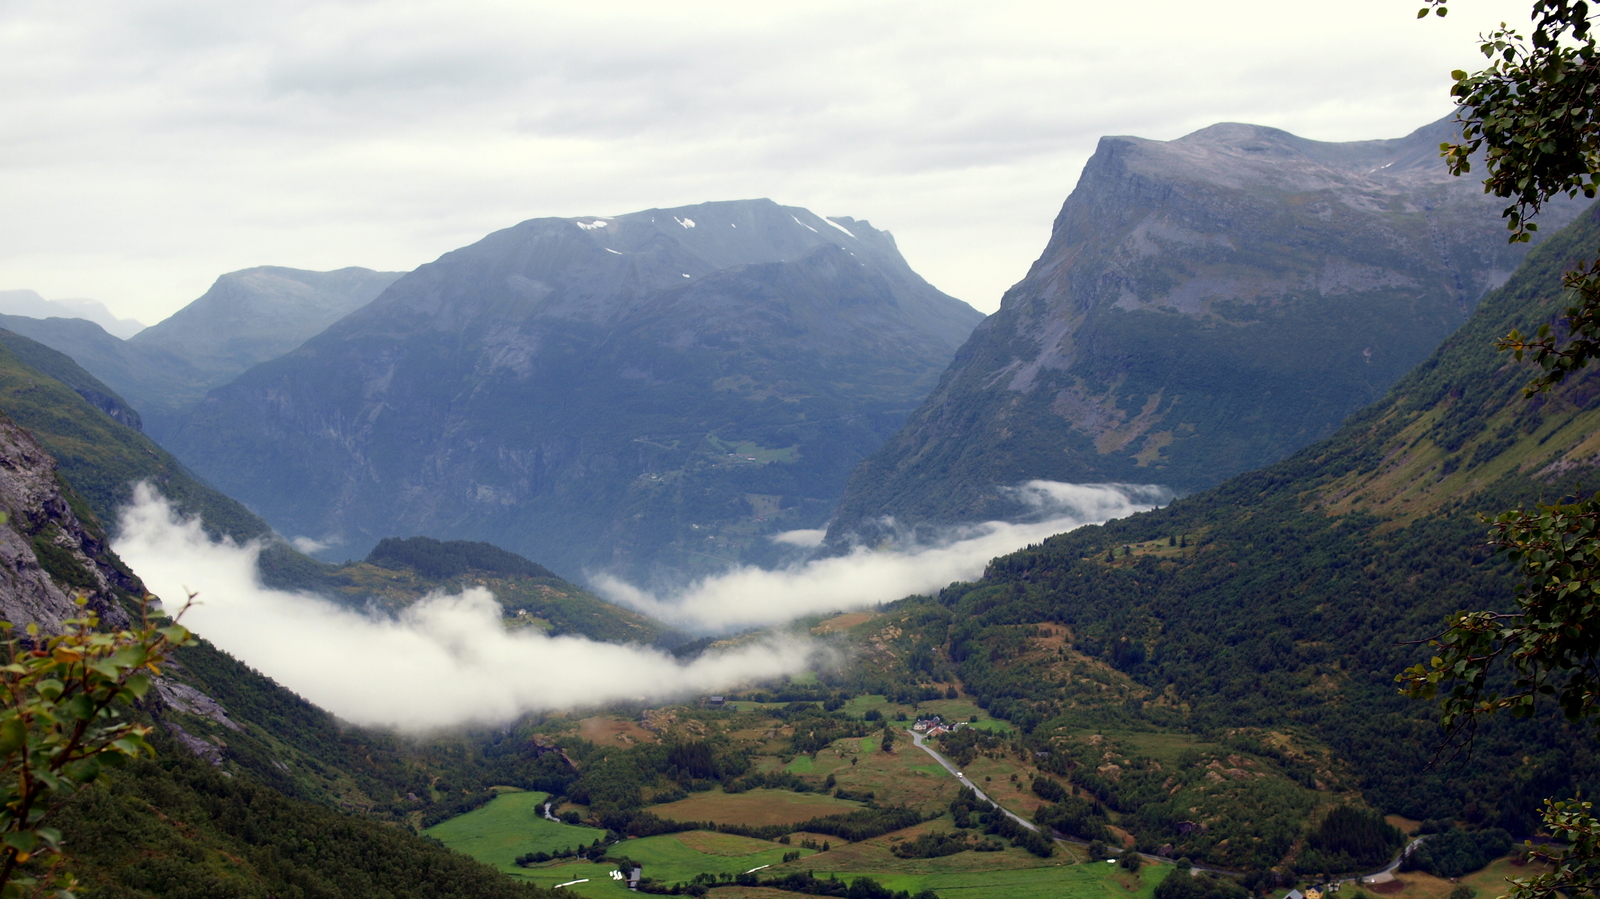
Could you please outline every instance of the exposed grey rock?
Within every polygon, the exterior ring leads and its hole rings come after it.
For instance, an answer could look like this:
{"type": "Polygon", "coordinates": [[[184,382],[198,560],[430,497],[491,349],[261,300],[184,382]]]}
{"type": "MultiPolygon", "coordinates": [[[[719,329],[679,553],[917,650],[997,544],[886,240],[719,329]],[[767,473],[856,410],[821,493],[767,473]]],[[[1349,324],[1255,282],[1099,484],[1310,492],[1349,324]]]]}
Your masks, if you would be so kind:
{"type": "Polygon", "coordinates": [[[127,577],[96,562],[108,552],[101,538],[84,527],[61,492],[55,462],[26,430],[0,417],[0,509],[8,518],[0,528],[0,618],[20,629],[35,623],[45,632],[60,632],[64,621],[83,614],[72,595],[80,590],[88,596],[88,606],[113,626],[126,626],[128,618],[114,597],[113,583],[127,577]]]}
{"type": "Polygon", "coordinates": [[[161,723],[170,730],[179,744],[200,759],[216,767],[221,767],[224,760],[221,747],[214,743],[192,734],[175,721],[164,719],[161,723]]]}
{"type": "Polygon", "coordinates": [[[175,711],[207,719],[234,731],[242,731],[242,727],[230,719],[222,705],[210,696],[191,686],[165,678],[157,678],[154,683],[155,690],[160,699],[171,709],[175,711]]]}

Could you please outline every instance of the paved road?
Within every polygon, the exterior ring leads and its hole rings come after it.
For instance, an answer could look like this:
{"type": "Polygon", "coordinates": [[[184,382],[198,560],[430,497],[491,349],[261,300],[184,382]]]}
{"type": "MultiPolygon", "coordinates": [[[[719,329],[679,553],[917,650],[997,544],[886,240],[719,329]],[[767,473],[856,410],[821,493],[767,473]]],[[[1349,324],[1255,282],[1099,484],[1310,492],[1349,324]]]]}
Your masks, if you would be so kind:
{"type": "Polygon", "coordinates": [[[1036,833],[1041,832],[1037,826],[1001,806],[981,790],[952,763],[935,750],[924,743],[924,735],[916,732],[908,730],[914,745],[931,756],[953,775],[963,785],[973,790],[979,799],[988,803],[1024,827],[1036,833]]]}
{"type": "MultiPolygon", "coordinates": [[[[928,754],[955,777],[964,786],[971,788],[978,797],[1031,831],[1041,832],[1037,826],[1004,808],[986,794],[971,781],[950,761],[924,742],[924,735],[910,730],[906,730],[915,746],[928,754]]],[[[1343,883],[1357,883],[1364,878],[1395,871],[1412,848],[1427,837],[1418,837],[1409,842],[1388,865],[1378,871],[1337,881],[1343,883]]],[[[1234,877],[1242,876],[1242,872],[1196,865],[1190,871],[1204,871],[1234,877]]],[[[1141,856],[1150,862],[1173,863],[1174,859],[1140,852],[1141,856]]],[[[1057,841],[1087,846],[1085,841],[1049,834],[1057,841]]]]}
{"type": "MultiPolygon", "coordinates": [[[[936,760],[965,786],[970,787],[981,800],[985,801],[1033,832],[1042,832],[1036,825],[1003,808],[974,784],[952,763],[924,742],[924,736],[913,731],[908,731],[914,744],[936,760]]],[[[1079,846],[1088,846],[1088,841],[1063,836],[1058,833],[1053,832],[1048,835],[1058,842],[1067,843],[1079,846]]],[[[1199,866],[1194,866],[1191,871],[1205,871],[1237,877],[1241,873],[1222,869],[1199,866]]],[[[1140,854],[1146,861],[1172,864],[1173,859],[1141,852],[1140,854]]]]}

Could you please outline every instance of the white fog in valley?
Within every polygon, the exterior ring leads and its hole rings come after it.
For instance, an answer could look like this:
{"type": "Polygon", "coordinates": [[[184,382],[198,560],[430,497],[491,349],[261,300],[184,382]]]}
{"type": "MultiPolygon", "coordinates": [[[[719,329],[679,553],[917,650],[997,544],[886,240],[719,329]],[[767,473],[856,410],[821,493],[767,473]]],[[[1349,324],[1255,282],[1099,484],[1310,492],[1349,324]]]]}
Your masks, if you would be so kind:
{"type": "Polygon", "coordinates": [[[634,699],[667,700],[802,671],[816,660],[816,648],[798,639],[774,638],[683,663],[657,650],[503,628],[501,607],[486,588],[427,597],[392,620],[360,614],[318,596],[263,588],[256,577],[257,546],[211,541],[195,519],[182,520],[163,497],[142,483],[122,515],[114,550],[172,610],[192,591],[198,598],[183,620],[193,631],[325,709],[358,724],[420,730],[473,722],[502,722],[526,712],[634,699]]]}
{"type": "MultiPolygon", "coordinates": [[[[697,582],[681,592],[660,596],[613,577],[597,575],[590,578],[607,598],[684,629],[715,633],[783,623],[805,615],[862,608],[914,594],[935,591],[955,581],[977,579],[990,559],[1084,525],[1123,517],[1171,500],[1170,490],[1153,485],[1073,484],[1036,480],[1006,490],[1035,513],[1022,522],[993,521],[947,529],[935,540],[889,548],[857,547],[847,555],[813,560],[776,571],[744,566],[697,582]]],[[[812,547],[821,542],[822,531],[797,531],[775,537],[779,542],[812,547]]]]}

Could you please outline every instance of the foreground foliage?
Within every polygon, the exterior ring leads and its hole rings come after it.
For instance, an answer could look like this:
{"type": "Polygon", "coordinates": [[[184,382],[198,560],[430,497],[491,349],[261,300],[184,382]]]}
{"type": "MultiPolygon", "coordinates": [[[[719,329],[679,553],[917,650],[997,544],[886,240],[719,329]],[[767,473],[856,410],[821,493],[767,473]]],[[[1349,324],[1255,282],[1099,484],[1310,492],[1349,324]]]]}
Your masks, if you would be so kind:
{"type": "MultiPolygon", "coordinates": [[[[1600,503],[1592,494],[1529,509],[1520,507],[1495,518],[1492,541],[1513,560],[1524,577],[1513,610],[1457,613],[1433,644],[1437,653],[1427,665],[1415,665],[1398,678],[1409,696],[1431,699],[1442,690],[1445,726],[1472,733],[1480,717],[1506,709],[1521,717],[1533,717],[1540,696],[1553,697],[1568,721],[1585,724],[1600,718],[1600,635],[1592,626],[1600,612],[1600,503]],[[1512,682],[1503,689],[1495,678],[1505,672],[1512,682]]],[[[1600,85],[1600,58],[1586,0],[1534,0],[1531,41],[1502,25],[1480,46],[1490,65],[1479,73],[1456,72],[1453,93],[1462,108],[1463,142],[1443,148],[1455,174],[1468,172],[1472,153],[1487,152],[1486,191],[1513,200],[1505,212],[1515,242],[1537,228],[1530,220],[1550,198],[1560,194],[1594,197],[1600,181],[1600,113],[1595,102],[1600,85]]],[[[1547,392],[1600,356],[1600,264],[1599,260],[1568,271],[1563,284],[1574,299],[1557,327],[1541,322],[1531,338],[1513,329],[1498,345],[1520,360],[1530,354],[1544,371],[1525,391],[1531,397],[1547,392]]],[[[1547,801],[1542,817],[1545,829],[1566,846],[1532,851],[1555,866],[1546,874],[1514,880],[1509,895],[1518,899],[1590,895],[1600,891],[1600,827],[1587,801],[1547,801]]],[[[1446,0],[1433,0],[1432,6],[1444,15],[1446,0]]]]}
{"type": "MultiPolygon", "coordinates": [[[[59,897],[70,897],[77,878],[61,869],[61,831],[45,822],[81,788],[98,780],[104,771],[150,753],[146,739],[152,728],[129,717],[125,708],[148,692],[174,648],[190,640],[188,632],[178,623],[157,624],[147,617],[137,629],[104,632],[95,613],[87,611],[82,618],[66,621],[66,632],[42,638],[37,625],[28,625],[26,639],[15,634],[11,623],[0,622],[11,637],[5,646],[5,664],[0,666],[0,829],[0,895],[6,899],[34,894],[53,881],[59,897]]],[[[78,605],[85,608],[88,597],[79,596],[78,605]]]]}

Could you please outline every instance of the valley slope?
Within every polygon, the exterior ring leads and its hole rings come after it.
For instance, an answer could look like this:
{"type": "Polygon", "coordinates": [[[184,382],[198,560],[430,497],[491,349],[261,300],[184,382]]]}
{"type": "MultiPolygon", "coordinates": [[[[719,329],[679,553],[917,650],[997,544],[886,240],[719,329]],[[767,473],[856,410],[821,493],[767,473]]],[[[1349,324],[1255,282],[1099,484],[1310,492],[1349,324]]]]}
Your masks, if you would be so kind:
{"type": "MultiPolygon", "coordinates": [[[[386,815],[399,821],[433,803],[405,797],[442,770],[482,791],[472,766],[440,759],[386,735],[356,732],[201,640],[182,648],[131,715],[156,727],[150,738],[160,761],[139,758],[77,792],[44,823],[61,830],[68,866],[97,895],[124,897],[187,896],[269,897],[282,895],[539,897],[545,894],[375,819],[386,815]],[[298,835],[310,832],[319,838],[309,844],[298,835]],[[341,814],[333,805],[367,814],[341,814]]],[[[109,540],[84,499],[62,478],[55,461],[29,431],[0,415],[0,557],[0,619],[49,634],[84,612],[71,597],[81,595],[106,624],[119,628],[138,616],[143,586],[109,549],[109,540]]],[[[57,412],[58,422],[73,415],[71,403],[57,412]]],[[[446,809],[461,796],[440,796],[446,809]]],[[[537,763],[525,753],[512,762],[537,763]]],[[[105,417],[84,404],[87,415],[105,417]]]]}
{"type": "MultiPolygon", "coordinates": [[[[1594,208],[1531,253],[1513,280],[1491,294],[1468,322],[1379,402],[1356,414],[1330,438],[1277,463],[1161,509],[1061,535],[991,562],[981,580],[901,603],[861,639],[893,650],[872,656],[889,680],[959,681],[988,711],[1022,725],[1034,750],[1051,753],[1077,786],[1119,813],[1140,842],[1239,865],[1268,865],[1299,849],[1293,829],[1242,830],[1220,803],[1238,777],[1193,770],[1140,750],[1139,732],[1179,731],[1212,741],[1233,740],[1329,796],[1354,788],[1381,811],[1531,832],[1542,797],[1592,791],[1600,779],[1594,740],[1547,710],[1536,722],[1493,718],[1479,730],[1470,756],[1429,764],[1443,740],[1434,708],[1397,696],[1394,676],[1429,653],[1423,642],[1455,610],[1508,607],[1514,582],[1508,565],[1486,545],[1484,514],[1585,488],[1600,463],[1600,373],[1591,370],[1532,401],[1520,394],[1533,372],[1493,349],[1495,337],[1554,318],[1564,307],[1560,275],[1600,245],[1600,209],[1594,208]],[[1320,746],[1331,752],[1331,764],[1313,764],[1320,746]]],[[[1260,794],[1256,822],[1305,800],[1260,794]]]]}

